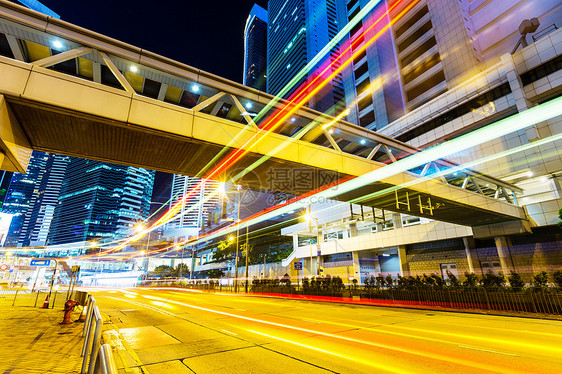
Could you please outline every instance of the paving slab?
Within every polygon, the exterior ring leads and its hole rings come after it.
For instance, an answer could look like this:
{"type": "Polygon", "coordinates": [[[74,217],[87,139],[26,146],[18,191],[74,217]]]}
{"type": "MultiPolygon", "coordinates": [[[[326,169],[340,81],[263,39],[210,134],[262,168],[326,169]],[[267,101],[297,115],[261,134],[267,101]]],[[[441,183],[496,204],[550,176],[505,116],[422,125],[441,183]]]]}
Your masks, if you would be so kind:
{"type": "MultiPolygon", "coordinates": [[[[80,355],[83,341],[82,335],[83,323],[75,323],[64,325],[60,324],[63,318],[63,311],[59,309],[44,309],[25,306],[0,306],[0,373],[7,374],[40,373],[79,373],[82,362],[80,355]]],[[[74,313],[72,320],[78,319],[78,313],[74,313]]]]}

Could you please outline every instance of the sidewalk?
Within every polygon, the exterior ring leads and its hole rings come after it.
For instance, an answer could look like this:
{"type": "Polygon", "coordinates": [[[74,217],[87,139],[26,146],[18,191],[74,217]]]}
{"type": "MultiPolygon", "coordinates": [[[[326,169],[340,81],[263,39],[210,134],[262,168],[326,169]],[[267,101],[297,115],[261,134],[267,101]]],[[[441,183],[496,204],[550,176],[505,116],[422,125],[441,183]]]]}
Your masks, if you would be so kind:
{"type": "MultiPolygon", "coordinates": [[[[60,308],[50,309],[44,309],[22,306],[0,306],[0,374],[49,373],[79,373],[82,361],[80,356],[83,340],[82,335],[83,323],[74,323],[67,325],[60,324],[63,318],[63,312],[60,308]]],[[[73,321],[78,318],[78,313],[74,312],[72,317],[73,321]]]]}

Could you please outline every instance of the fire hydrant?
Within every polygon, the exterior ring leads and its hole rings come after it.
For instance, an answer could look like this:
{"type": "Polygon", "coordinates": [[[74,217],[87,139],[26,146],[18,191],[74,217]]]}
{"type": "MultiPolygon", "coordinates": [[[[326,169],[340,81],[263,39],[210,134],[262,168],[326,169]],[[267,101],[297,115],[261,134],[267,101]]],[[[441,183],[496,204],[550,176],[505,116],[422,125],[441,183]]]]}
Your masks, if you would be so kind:
{"type": "Polygon", "coordinates": [[[72,323],[71,320],[71,314],[74,308],[78,303],[77,301],[69,299],[65,304],[64,311],[65,313],[64,318],[61,324],[68,324],[72,323]]]}

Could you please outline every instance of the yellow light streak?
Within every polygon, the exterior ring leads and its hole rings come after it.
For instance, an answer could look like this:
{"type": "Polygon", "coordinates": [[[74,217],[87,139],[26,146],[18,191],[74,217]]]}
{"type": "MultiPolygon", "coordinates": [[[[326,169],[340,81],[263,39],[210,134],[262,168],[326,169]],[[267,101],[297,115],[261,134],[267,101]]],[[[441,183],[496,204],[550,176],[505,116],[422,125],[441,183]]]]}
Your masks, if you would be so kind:
{"type": "Polygon", "coordinates": [[[350,113],[350,109],[348,108],[337,116],[331,121],[328,123],[323,125],[322,128],[325,129],[326,129],[335,124],[350,113]]]}
{"type": "MultiPolygon", "coordinates": [[[[172,303],[194,309],[231,317],[247,321],[255,322],[271,326],[297,331],[314,334],[336,339],[394,351],[426,358],[430,358],[435,360],[449,362],[454,362],[455,364],[487,370],[493,370],[500,371],[499,368],[495,369],[492,366],[477,362],[471,361],[456,357],[451,357],[436,353],[425,352],[415,349],[407,349],[380,343],[347,337],[315,330],[288,325],[239,315],[184,303],[176,301],[148,295],[141,295],[144,297],[153,300],[157,300],[172,303]]],[[[516,373],[503,368],[500,372],[507,373],[516,373]]]]}

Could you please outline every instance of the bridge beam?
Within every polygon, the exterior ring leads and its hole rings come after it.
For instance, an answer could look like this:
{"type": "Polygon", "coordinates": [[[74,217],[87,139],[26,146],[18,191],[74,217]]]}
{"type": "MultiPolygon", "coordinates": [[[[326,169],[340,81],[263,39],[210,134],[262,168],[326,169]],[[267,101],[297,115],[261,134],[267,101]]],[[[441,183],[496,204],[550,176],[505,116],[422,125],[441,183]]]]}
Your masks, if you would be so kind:
{"type": "Polygon", "coordinates": [[[0,95],[0,169],[14,172],[25,173],[32,154],[32,148],[18,122],[5,99],[4,95],[0,95]]]}

